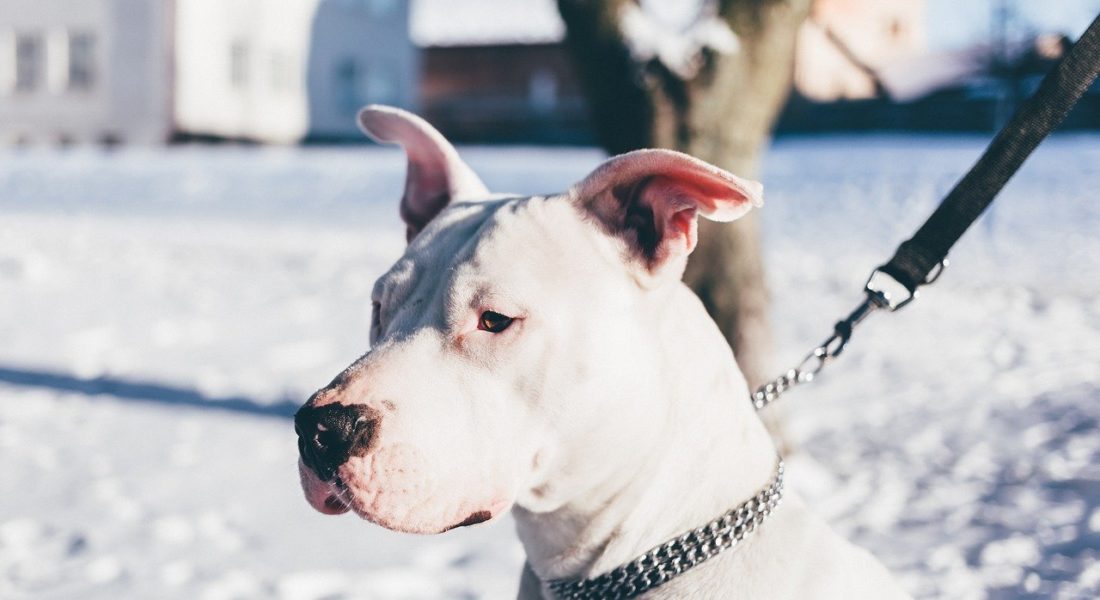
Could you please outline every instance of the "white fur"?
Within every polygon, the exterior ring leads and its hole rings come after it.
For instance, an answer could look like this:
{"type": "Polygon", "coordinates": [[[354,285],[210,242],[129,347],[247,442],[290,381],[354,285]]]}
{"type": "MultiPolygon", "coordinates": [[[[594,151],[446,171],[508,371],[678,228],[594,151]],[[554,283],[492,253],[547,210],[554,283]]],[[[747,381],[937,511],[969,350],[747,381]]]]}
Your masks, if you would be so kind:
{"type": "MultiPolygon", "coordinates": [[[[628,561],[665,540],[704,523],[751,496],[771,478],[777,452],[748,400],[748,391],[726,342],[695,296],[677,279],[693,242],[695,212],[735,216],[759,201],[759,187],[687,157],[662,152],[636,155],[648,168],[622,158],[559,197],[452,199],[412,239],[407,251],[375,285],[377,324],[371,332],[372,349],[314,397],[310,404],[367,404],[380,415],[371,452],[349,460],[336,471],[343,486],[323,481],[302,465],[302,483],[311,504],[326,513],[351,509],[365,518],[395,530],[426,533],[442,532],[477,514],[496,516],[511,507],[528,559],[520,592],[522,598],[548,597],[540,581],[596,575],[628,561]],[[652,188],[639,187],[631,199],[652,205],[654,218],[664,220],[662,254],[642,267],[634,257],[638,240],[613,228],[606,212],[623,203],[591,197],[622,188],[625,176],[661,182],[652,188]],[[478,317],[487,309],[518,319],[500,334],[479,329],[478,317]],[[641,284],[639,270],[672,272],[641,284]],[[668,225],[685,214],[690,209],[692,228],[668,225]]],[[[653,591],[646,598],[905,598],[880,563],[839,537],[789,492],[782,505],[746,542],[653,591]]],[[[438,156],[454,154],[448,143],[438,156]]]]}

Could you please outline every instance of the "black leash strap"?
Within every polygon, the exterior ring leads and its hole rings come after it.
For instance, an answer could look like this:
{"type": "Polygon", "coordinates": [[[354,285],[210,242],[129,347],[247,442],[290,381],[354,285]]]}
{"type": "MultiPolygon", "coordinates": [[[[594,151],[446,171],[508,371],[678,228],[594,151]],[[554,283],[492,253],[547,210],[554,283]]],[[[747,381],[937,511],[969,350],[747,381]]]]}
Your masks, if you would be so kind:
{"type": "Polygon", "coordinates": [[[835,325],[833,335],[806,357],[800,365],[761,387],[752,394],[753,404],[759,411],[793,386],[812,380],[828,362],[840,355],[851,336],[853,328],[876,309],[885,308],[892,312],[916,299],[919,287],[935,282],[946,266],[949,250],[988,206],[1041,141],[1058,126],[1100,73],[1100,14],[1061,60],[1045,77],[1036,92],[1018,108],[1010,120],[999,132],[976,163],[954,187],[929,218],[912,237],[901,244],[891,259],[873,272],[865,287],[866,300],[846,318],[835,325]]]}
{"type": "Polygon", "coordinates": [[[1043,139],[1059,125],[1100,72],[1100,16],[1098,16],[1069,52],[1043,80],[1039,88],[1016,112],[991,143],[978,161],[956,185],[915,235],[900,245],[894,256],[880,269],[913,292],[923,283],[967,229],[980,215],[1043,139]]]}

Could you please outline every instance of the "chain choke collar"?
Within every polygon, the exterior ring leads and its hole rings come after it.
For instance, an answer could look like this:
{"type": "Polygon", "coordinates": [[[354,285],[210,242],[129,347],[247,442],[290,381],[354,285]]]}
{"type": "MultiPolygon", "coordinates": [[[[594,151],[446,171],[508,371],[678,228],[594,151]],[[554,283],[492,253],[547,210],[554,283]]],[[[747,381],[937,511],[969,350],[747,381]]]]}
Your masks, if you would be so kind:
{"type": "Polygon", "coordinates": [[[620,600],[633,598],[666,583],[694,567],[736,546],[762,523],[780,503],[783,490],[784,463],[778,458],[773,478],[756,495],[706,524],[667,541],[629,562],[603,574],[586,579],[574,580],[561,579],[549,581],[547,585],[555,597],[561,600],[620,600]]]}

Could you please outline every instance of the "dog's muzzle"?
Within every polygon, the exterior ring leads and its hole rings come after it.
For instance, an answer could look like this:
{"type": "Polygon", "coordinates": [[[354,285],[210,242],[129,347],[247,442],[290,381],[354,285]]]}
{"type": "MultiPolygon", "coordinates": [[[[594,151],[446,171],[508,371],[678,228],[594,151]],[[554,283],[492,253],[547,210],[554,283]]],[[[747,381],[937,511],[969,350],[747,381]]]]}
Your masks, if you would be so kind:
{"type": "Polygon", "coordinates": [[[322,481],[332,480],[338,468],[350,458],[364,455],[369,451],[378,420],[366,405],[329,404],[321,407],[304,406],[295,414],[295,430],[298,437],[298,446],[302,462],[315,472],[322,481]]]}

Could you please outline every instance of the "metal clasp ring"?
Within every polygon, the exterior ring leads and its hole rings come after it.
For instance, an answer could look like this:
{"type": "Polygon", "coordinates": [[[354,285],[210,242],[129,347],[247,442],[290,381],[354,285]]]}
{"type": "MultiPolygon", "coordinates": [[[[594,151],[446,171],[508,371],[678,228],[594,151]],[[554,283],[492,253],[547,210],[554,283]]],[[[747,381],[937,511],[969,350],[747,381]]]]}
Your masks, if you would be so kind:
{"type": "Polygon", "coordinates": [[[948,266],[950,266],[950,260],[946,257],[937,264],[928,275],[922,285],[928,285],[933,283],[938,280],[948,266]]]}
{"type": "Polygon", "coordinates": [[[827,364],[840,355],[850,338],[850,328],[845,335],[835,333],[805,357],[795,370],[797,381],[800,383],[812,381],[816,375],[822,371],[827,364]]]}
{"type": "MultiPolygon", "coordinates": [[[[874,270],[865,284],[865,291],[871,300],[879,307],[888,309],[892,312],[896,311],[910,303],[919,296],[919,289],[908,290],[907,286],[888,273],[879,268],[874,270]]],[[[944,257],[929,273],[920,286],[932,284],[939,278],[950,263],[948,259],[944,257]]]]}

